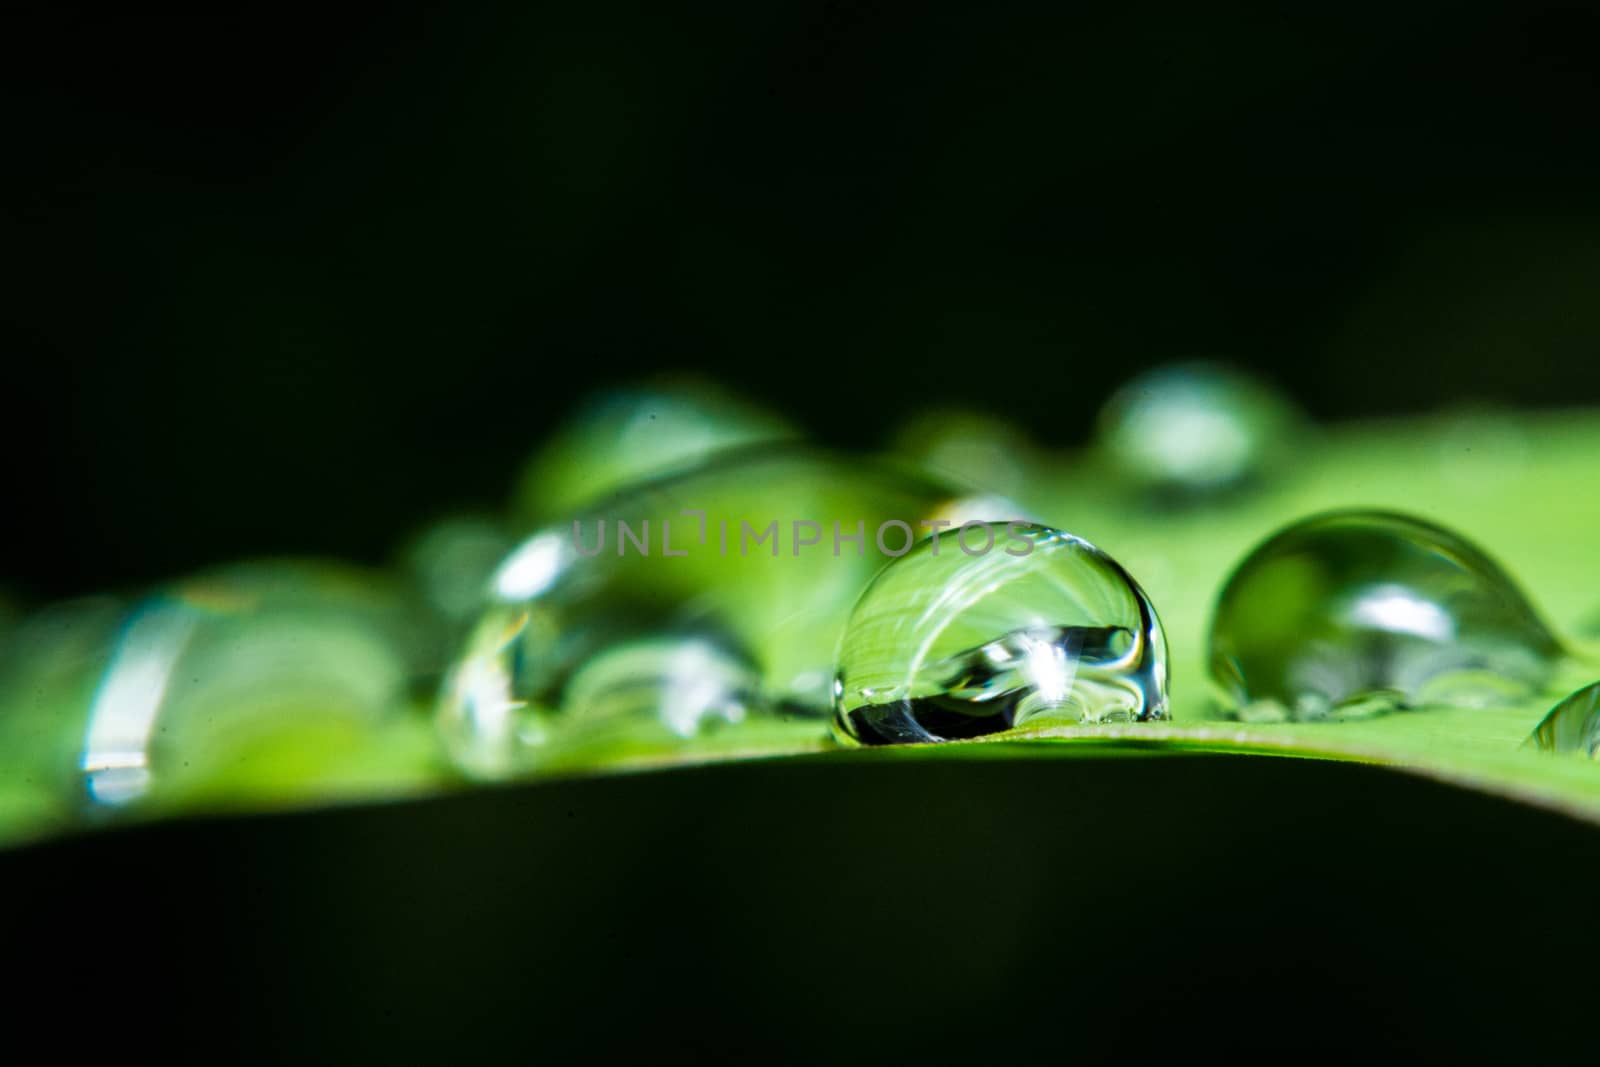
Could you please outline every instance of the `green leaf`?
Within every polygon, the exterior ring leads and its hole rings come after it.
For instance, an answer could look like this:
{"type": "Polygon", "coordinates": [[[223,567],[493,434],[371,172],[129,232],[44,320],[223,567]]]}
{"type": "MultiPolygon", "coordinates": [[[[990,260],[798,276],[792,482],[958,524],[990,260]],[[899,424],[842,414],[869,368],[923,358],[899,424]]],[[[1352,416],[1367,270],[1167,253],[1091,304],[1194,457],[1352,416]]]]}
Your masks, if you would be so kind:
{"type": "MultiPolygon", "coordinates": [[[[600,737],[548,753],[540,777],[574,777],[737,760],[807,756],[824,761],[968,761],[1132,758],[1179,753],[1233,753],[1357,762],[1381,766],[1600,821],[1600,763],[1533,750],[1523,744],[1552,705],[1571,690],[1600,678],[1593,646],[1579,635],[1600,605],[1593,531],[1600,527],[1600,498],[1592,490],[1596,457],[1600,457],[1600,415],[1579,412],[1517,418],[1449,417],[1346,425],[1328,430],[1282,464],[1288,473],[1274,485],[1207,504],[1156,513],[1117,483],[1096,458],[1029,462],[1022,503],[1045,521],[1091,540],[1123,563],[1146,588],[1161,615],[1170,644],[1172,722],[1019,730],[974,741],[857,752],[835,751],[822,721],[800,717],[752,722],[674,750],[621,737],[600,737]],[[1512,707],[1418,709],[1360,721],[1272,724],[1229,721],[1215,702],[1205,672],[1206,629],[1215,596],[1234,566],[1253,546],[1282,526],[1318,511],[1352,506],[1406,511],[1452,528],[1481,546],[1511,574],[1574,651],[1550,692],[1512,707]]],[[[275,810],[421,795],[464,787],[443,772],[425,705],[377,744],[344,738],[282,738],[269,750],[241,752],[228,774],[196,780],[173,801],[139,813],[151,817],[198,810],[275,810]]],[[[69,827],[58,784],[13,770],[0,775],[0,840],[20,840],[69,827]]],[[[60,700],[82,702],[76,687],[60,700]]]]}
{"type": "MultiPolygon", "coordinates": [[[[930,759],[1101,757],[1182,752],[1223,752],[1354,761],[1394,768],[1600,821],[1600,763],[1522,747],[1552,705],[1571,690],[1600,678],[1591,644],[1573,636],[1600,606],[1593,532],[1600,527],[1600,496],[1590,491],[1600,451],[1600,416],[1580,411],[1506,420],[1467,416],[1362,423],[1335,428],[1308,443],[1285,481],[1255,494],[1233,496],[1210,507],[1154,514],[1126,496],[1093,459],[1035,469],[1023,502],[1050,523],[1089,539],[1120,560],[1152,595],[1171,643],[1172,722],[1016,730],[982,739],[849,758],[930,759]],[[1213,698],[1204,665],[1207,625],[1216,594],[1239,559],[1273,531],[1310,513],[1346,507],[1380,508],[1417,514],[1464,534],[1504,565],[1575,651],[1549,692],[1514,707],[1417,709],[1368,720],[1318,723],[1253,724],[1227,720],[1213,698]]],[[[566,762],[559,770],[621,769],[749,755],[749,749],[700,750],[674,759],[615,750],[566,762]]],[[[829,746],[806,728],[760,738],[767,754],[812,752],[829,746]]]]}

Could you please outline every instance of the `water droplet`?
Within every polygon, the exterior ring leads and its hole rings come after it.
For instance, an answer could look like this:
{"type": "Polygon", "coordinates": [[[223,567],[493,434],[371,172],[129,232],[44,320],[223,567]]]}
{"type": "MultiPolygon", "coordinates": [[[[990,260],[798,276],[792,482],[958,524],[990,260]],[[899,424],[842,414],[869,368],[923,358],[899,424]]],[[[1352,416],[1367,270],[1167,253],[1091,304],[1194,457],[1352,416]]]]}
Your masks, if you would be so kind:
{"type": "Polygon", "coordinates": [[[522,728],[523,742],[543,745],[541,765],[592,765],[609,760],[650,757],[691,747],[714,748],[730,731],[763,714],[759,668],[747,654],[707,634],[690,632],[648,636],[608,645],[574,669],[561,697],[561,714],[556,721],[525,720],[522,728]]]}
{"type": "Polygon", "coordinates": [[[697,750],[701,739],[664,727],[677,683],[667,647],[697,648],[717,661],[717,677],[738,679],[749,666],[761,682],[757,701],[743,681],[725,686],[737,698],[707,697],[707,707],[742,706],[738,722],[724,715],[726,730],[754,736],[785,714],[815,717],[816,735],[831,703],[828,682],[840,629],[854,599],[878,568],[936,527],[926,524],[1013,517],[1010,506],[994,499],[963,499],[942,484],[892,466],[786,446],[726,453],[696,470],[635,486],[586,512],[532,535],[508,556],[492,579],[492,602],[446,682],[438,709],[440,731],[456,764],[474,776],[498,777],[540,770],[590,730],[591,708],[573,705],[581,676],[621,649],[649,649],[650,656],[626,656],[635,677],[657,679],[635,691],[655,690],[660,718],[638,715],[639,737],[675,751],[697,750]],[[652,672],[637,667],[650,661],[662,667],[652,672]]]}
{"type": "Polygon", "coordinates": [[[1546,751],[1579,753],[1592,759],[1600,757],[1600,681],[1575,691],[1554,707],[1528,738],[1527,745],[1546,751]]]}
{"type": "Polygon", "coordinates": [[[786,421],[715,385],[697,381],[668,381],[607,392],[591,398],[538,449],[523,470],[515,496],[515,512],[534,524],[571,513],[574,509],[636,483],[693,468],[718,453],[735,448],[795,439],[797,433],[786,421]]]}
{"type": "Polygon", "coordinates": [[[128,617],[88,712],[82,763],[88,797],[96,804],[115,807],[150,798],[169,802],[308,795],[334,788],[344,770],[380,747],[381,731],[389,720],[404,717],[409,672],[422,660],[411,616],[372,576],[329,566],[276,563],[241,566],[182,582],[145,599],[128,617]]]}
{"type": "Polygon", "coordinates": [[[388,723],[408,718],[414,736],[426,736],[425,723],[405,712],[410,672],[438,657],[435,639],[410,605],[378,576],[329,564],[277,561],[224,568],[156,591],[126,610],[109,601],[45,614],[66,622],[24,624],[30,632],[0,691],[8,724],[33,724],[39,736],[40,772],[65,808],[114,809],[149,800],[164,804],[314,796],[360,779],[369,788],[385,784],[388,723]]]}
{"type": "Polygon", "coordinates": [[[1133,579],[1105,553],[1072,535],[1030,523],[992,524],[993,548],[973,556],[966,550],[983,544],[974,532],[963,542],[959,531],[948,531],[883,569],[857,602],[840,645],[835,686],[834,736],[842,742],[870,744],[943,741],[993,733],[1026,724],[1131,722],[1168,718],[1166,640],[1153,607],[1133,579]]]}
{"type": "Polygon", "coordinates": [[[891,452],[921,465],[936,476],[1009,498],[1018,496],[1026,489],[1029,475],[1037,461],[1036,450],[1027,438],[1008,422],[995,416],[961,410],[938,410],[921,413],[899,429],[891,445],[891,452]]]}
{"type": "Polygon", "coordinates": [[[428,605],[443,619],[453,625],[474,620],[485,604],[492,574],[514,543],[498,521],[484,516],[460,515],[443,519],[425,528],[401,553],[402,566],[428,605]]]}
{"type": "Polygon", "coordinates": [[[1207,363],[1186,363],[1158,369],[1138,377],[1116,393],[1100,413],[1096,447],[1121,483],[1152,499],[1167,502],[1201,499],[1265,479],[1293,452],[1293,441],[1303,428],[1302,416],[1279,392],[1249,376],[1226,367],[1207,363]]]}
{"type": "Polygon", "coordinates": [[[1232,709],[1242,718],[1273,721],[1360,717],[1412,706],[1435,704],[1486,706],[1515,702],[1540,690],[1563,651],[1511,578],[1479,549],[1451,531],[1416,518],[1388,512],[1341,511],[1303,519],[1269,538],[1241,562],[1220,593],[1210,629],[1210,669],[1232,709]]]}

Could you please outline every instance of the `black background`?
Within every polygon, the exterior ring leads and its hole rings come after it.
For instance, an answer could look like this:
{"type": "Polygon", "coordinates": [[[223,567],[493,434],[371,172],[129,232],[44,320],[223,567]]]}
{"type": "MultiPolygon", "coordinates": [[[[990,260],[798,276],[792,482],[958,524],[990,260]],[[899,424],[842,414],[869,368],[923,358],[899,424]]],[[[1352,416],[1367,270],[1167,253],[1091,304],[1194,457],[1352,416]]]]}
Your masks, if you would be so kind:
{"type": "Polygon", "coordinates": [[[1,294],[7,583],[34,596],[140,581],[255,552],[317,552],[377,560],[431,515],[500,504],[519,461],[585,390],[660,369],[694,369],[779,407],[828,441],[871,445],[909,410],[953,400],[1006,414],[1051,446],[1080,443],[1105,392],[1144,366],[1192,356],[1224,357],[1261,371],[1322,417],[1431,410],[1458,403],[1563,405],[1600,398],[1600,226],[1593,204],[1600,167],[1600,10],[1585,4],[1283,5],[1279,11],[1211,6],[1003,5],[933,10],[874,4],[324,7],[311,18],[264,6],[194,16],[132,11],[111,18],[59,3],[9,15],[0,43],[6,158],[0,244],[13,271],[1,294]]]}
{"type": "Polygon", "coordinates": [[[1600,938],[1589,904],[1600,868],[1593,827],[1482,795],[1356,765],[1251,757],[911,762],[860,751],[844,761],[795,760],[497,790],[395,807],[169,825],[0,854],[0,896],[21,894],[1,943],[17,983],[5,1006],[13,1036],[60,1016],[49,1045],[109,1055],[289,1062],[963,1062],[1589,1062],[1593,1054],[1592,973],[1600,938]]]}

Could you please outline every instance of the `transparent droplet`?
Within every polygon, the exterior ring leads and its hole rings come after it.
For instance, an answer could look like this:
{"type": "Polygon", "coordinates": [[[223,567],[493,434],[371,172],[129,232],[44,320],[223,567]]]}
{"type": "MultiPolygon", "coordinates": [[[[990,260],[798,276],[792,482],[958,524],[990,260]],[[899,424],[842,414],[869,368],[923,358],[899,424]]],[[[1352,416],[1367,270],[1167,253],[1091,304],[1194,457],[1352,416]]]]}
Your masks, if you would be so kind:
{"type": "Polygon", "coordinates": [[[1029,475],[1037,461],[1036,450],[1028,438],[1008,422],[994,416],[966,410],[933,410],[917,415],[898,430],[891,444],[891,451],[952,482],[1008,497],[1017,497],[1026,491],[1029,475]]]}
{"type": "Polygon", "coordinates": [[[1554,707],[1528,738],[1527,745],[1546,751],[1578,753],[1591,759],[1600,758],[1600,681],[1575,691],[1554,707]]]}
{"type": "Polygon", "coordinates": [[[952,530],[928,541],[881,571],[855,605],[839,648],[835,688],[834,734],[840,742],[868,744],[931,742],[974,737],[1025,725],[1130,722],[1168,718],[1166,641],[1154,608],[1134,580],[1108,555],[1072,535],[1031,523],[989,525],[992,547],[973,555],[989,539],[952,530]]]}
{"type": "Polygon", "coordinates": [[[706,635],[666,634],[620,642],[602,649],[575,669],[562,696],[562,719],[548,765],[564,761],[576,765],[649,757],[694,744],[713,748],[733,731],[763,713],[759,668],[748,655],[706,635]]]}
{"type": "Polygon", "coordinates": [[[514,512],[526,522],[537,523],[570,514],[575,508],[637,483],[693,468],[724,450],[795,439],[798,434],[785,420],[712,383],[690,380],[670,380],[609,391],[592,397],[539,448],[523,469],[515,496],[514,512]]]}
{"type": "Polygon", "coordinates": [[[402,566],[430,608],[451,625],[473,621],[485,605],[493,572],[515,543],[498,520],[483,516],[459,515],[440,520],[425,528],[401,553],[402,566]]]}
{"type": "Polygon", "coordinates": [[[1541,690],[1562,655],[1561,646],[1508,575],[1479,549],[1451,531],[1416,518],[1388,512],[1341,511],[1303,519],[1269,538],[1241,562],[1221,591],[1210,628],[1210,669],[1232,711],[1245,719],[1302,721],[1358,717],[1419,705],[1489,706],[1517,702],[1541,690]]]}
{"type": "Polygon", "coordinates": [[[418,678],[437,677],[441,636],[423,611],[386,577],[326,562],[273,561],[231,566],[175,584],[146,599],[130,614],[89,711],[82,763],[88,795],[99,804],[121,805],[145,796],[173,803],[314,798],[344,792],[402,788],[429,776],[425,720],[411,709],[418,678]]]}
{"type": "Polygon", "coordinates": [[[1301,414],[1278,391],[1242,372],[1212,363],[1187,363],[1156,369],[1129,382],[1113,396],[1099,415],[1097,449],[1122,484],[1155,501],[1178,502],[1211,496],[1266,479],[1292,455],[1294,443],[1304,424],[1301,414]]]}
{"type": "Polygon", "coordinates": [[[54,608],[28,624],[7,663],[0,696],[8,732],[30,736],[31,771],[67,811],[105,810],[137,805],[312,799],[332,793],[383,789],[431,775],[431,730],[409,702],[413,673],[440,657],[437,640],[416,608],[384,579],[349,567],[298,561],[271,561],[224,568],[159,589],[127,608],[107,599],[54,608]]]}
{"type": "MultiPolygon", "coordinates": [[[[569,747],[590,734],[590,709],[572,703],[581,676],[618,649],[661,648],[663,639],[717,652],[720,676],[733,677],[749,666],[760,681],[759,700],[751,701],[744,684],[734,685],[743,715],[721,732],[754,738],[784,717],[812,718],[816,736],[824,734],[834,650],[849,607],[876,570],[942,524],[1015,516],[1009,504],[989,498],[962,498],[937,481],[884,464],[781,445],[726,454],[691,472],[642,484],[532,536],[510,554],[493,577],[491,603],[446,682],[439,705],[439,727],[455,763],[471,775],[494,777],[524,773],[567,760],[569,747]]],[[[657,683],[657,721],[638,715],[638,735],[673,751],[699,751],[700,738],[664,727],[675,684],[657,683]]]]}

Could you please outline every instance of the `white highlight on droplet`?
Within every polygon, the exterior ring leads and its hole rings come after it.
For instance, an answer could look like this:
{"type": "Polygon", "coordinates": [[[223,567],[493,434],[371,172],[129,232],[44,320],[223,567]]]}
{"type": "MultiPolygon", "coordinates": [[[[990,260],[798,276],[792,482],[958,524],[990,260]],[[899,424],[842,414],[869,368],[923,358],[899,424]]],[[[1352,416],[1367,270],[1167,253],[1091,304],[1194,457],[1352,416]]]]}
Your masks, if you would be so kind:
{"type": "Polygon", "coordinates": [[[498,569],[492,583],[495,595],[506,600],[519,600],[531,598],[547,590],[554,582],[561,571],[565,556],[562,537],[559,532],[552,530],[537,535],[522,544],[498,569]]]}
{"type": "Polygon", "coordinates": [[[90,709],[82,765],[90,798],[97,803],[122,806],[143,796],[150,786],[149,744],[174,664],[191,634],[194,620],[186,610],[176,605],[162,605],[142,612],[129,622],[90,709]]]}
{"type": "Polygon", "coordinates": [[[1420,597],[1403,586],[1395,584],[1385,584],[1370,588],[1353,606],[1349,615],[1352,620],[1386,632],[1406,634],[1437,642],[1449,640],[1455,635],[1455,622],[1440,605],[1420,597]]]}

